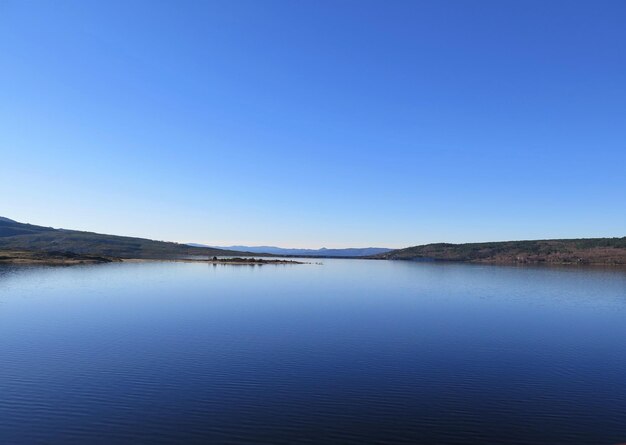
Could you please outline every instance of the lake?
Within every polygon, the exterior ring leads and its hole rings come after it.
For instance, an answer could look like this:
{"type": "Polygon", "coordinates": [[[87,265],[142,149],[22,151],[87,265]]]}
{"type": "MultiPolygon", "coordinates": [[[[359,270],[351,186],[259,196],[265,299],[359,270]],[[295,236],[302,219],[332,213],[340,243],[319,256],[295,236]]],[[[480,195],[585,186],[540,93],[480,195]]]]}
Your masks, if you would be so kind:
{"type": "Polygon", "coordinates": [[[67,267],[0,266],[0,444],[278,444],[311,443],[361,444],[370,443],[469,444],[614,444],[626,441],[626,271],[618,269],[515,267],[385,261],[323,259],[322,264],[243,266],[159,262],[67,267]]]}

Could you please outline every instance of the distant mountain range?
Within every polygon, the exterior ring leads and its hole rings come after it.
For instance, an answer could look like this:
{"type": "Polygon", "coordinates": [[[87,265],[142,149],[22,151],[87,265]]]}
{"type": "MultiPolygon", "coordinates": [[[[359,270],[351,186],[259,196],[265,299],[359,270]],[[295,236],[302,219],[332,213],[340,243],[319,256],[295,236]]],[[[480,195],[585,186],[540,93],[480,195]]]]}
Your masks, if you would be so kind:
{"type": "Polygon", "coordinates": [[[515,241],[457,244],[440,243],[417,246],[395,250],[374,256],[371,258],[398,260],[429,261],[448,261],[482,263],[507,264],[519,263],[574,264],[626,265],[626,237],[615,238],[566,239],[515,241]]]}
{"type": "Polygon", "coordinates": [[[4,217],[0,217],[0,250],[23,251],[27,252],[70,253],[77,255],[93,255],[104,257],[128,259],[167,259],[194,255],[211,256],[224,256],[241,255],[241,252],[205,247],[195,247],[183,244],[130,237],[110,235],[40,226],[16,222],[4,217]]]}
{"type": "Polygon", "coordinates": [[[359,257],[383,254],[393,249],[375,247],[357,248],[329,249],[325,248],[317,249],[307,249],[283,248],[272,246],[230,246],[226,247],[208,246],[200,244],[191,243],[190,246],[199,247],[212,247],[216,248],[242,252],[263,253],[277,255],[304,256],[327,257],[359,257]]]}

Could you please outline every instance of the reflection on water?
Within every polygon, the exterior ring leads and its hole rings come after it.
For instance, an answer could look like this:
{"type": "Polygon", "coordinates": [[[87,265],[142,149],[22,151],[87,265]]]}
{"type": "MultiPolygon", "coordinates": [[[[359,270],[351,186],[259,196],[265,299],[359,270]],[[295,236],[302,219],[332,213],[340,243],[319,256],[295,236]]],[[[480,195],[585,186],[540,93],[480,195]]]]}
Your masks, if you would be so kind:
{"type": "Polygon", "coordinates": [[[324,264],[237,266],[184,263],[131,263],[59,268],[0,266],[0,444],[211,443],[411,443],[612,444],[626,441],[626,272],[615,269],[497,267],[451,264],[347,260],[323,260],[324,264]]]}

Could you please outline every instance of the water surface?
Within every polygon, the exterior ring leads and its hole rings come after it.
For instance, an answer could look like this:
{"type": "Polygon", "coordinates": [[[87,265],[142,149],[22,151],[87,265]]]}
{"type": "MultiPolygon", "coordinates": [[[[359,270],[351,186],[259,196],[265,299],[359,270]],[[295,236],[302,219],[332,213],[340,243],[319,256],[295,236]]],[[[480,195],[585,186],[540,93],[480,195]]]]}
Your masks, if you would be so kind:
{"type": "Polygon", "coordinates": [[[432,444],[506,443],[516,444],[613,444],[626,441],[626,273],[619,269],[535,268],[354,260],[323,260],[324,265],[236,266],[183,263],[129,263],[59,268],[0,266],[0,444],[174,444],[409,443],[432,444]]]}

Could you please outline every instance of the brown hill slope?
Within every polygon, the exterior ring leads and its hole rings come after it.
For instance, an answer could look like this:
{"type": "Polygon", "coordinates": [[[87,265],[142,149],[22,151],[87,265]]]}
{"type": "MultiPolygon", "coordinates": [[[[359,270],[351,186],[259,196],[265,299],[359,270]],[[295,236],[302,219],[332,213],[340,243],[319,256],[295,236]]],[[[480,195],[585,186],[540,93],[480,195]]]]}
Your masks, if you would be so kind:
{"type": "Polygon", "coordinates": [[[457,244],[437,243],[395,250],[375,257],[377,258],[401,260],[442,261],[457,261],[481,263],[533,263],[626,265],[626,237],[621,238],[564,239],[550,240],[515,241],[457,244]]]}

